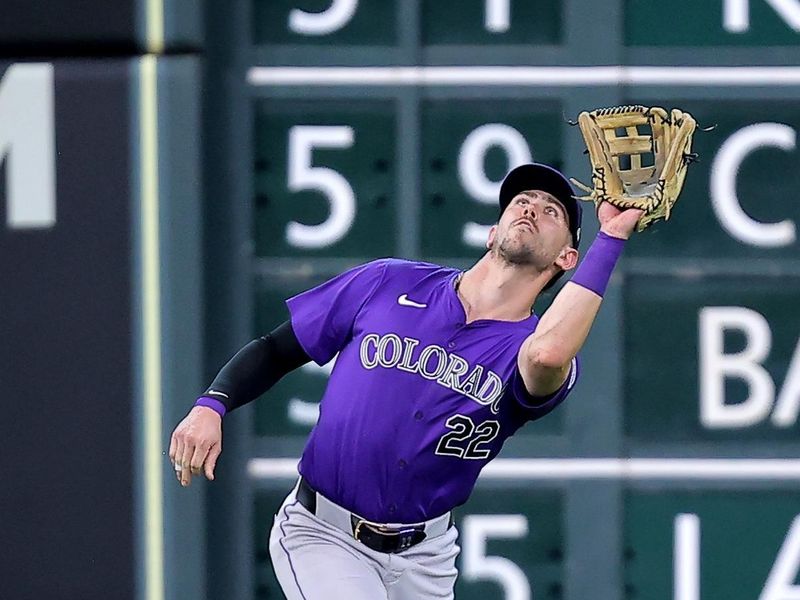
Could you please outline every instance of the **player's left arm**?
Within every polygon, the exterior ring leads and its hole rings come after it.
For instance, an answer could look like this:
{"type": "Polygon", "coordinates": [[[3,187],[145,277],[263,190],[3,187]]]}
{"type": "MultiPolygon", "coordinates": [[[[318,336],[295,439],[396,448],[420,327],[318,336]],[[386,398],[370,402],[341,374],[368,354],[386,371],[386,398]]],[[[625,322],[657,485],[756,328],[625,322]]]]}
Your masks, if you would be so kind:
{"type": "MultiPolygon", "coordinates": [[[[573,282],[567,282],[542,316],[535,331],[523,342],[518,355],[518,367],[527,391],[534,396],[545,396],[558,390],[568,377],[572,360],[583,346],[600,308],[602,297],[593,291],[573,282]]],[[[625,240],[629,238],[642,214],[638,209],[619,210],[606,202],[599,207],[598,216],[602,231],[612,237],[625,240]]]]}

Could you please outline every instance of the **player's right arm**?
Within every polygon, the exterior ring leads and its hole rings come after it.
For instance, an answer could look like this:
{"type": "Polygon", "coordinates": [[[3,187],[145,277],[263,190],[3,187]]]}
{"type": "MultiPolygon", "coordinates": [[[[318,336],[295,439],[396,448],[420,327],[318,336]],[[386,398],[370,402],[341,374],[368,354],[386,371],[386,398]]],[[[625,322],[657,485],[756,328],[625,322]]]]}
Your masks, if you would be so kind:
{"type": "Polygon", "coordinates": [[[213,480],[216,462],[222,450],[222,418],[224,414],[257,398],[268,390],[286,374],[311,360],[299,342],[293,330],[291,323],[287,321],[269,334],[252,341],[240,350],[219,372],[212,383],[198,402],[206,405],[195,405],[175,429],[170,440],[169,456],[172,463],[183,467],[175,473],[182,486],[190,485],[192,475],[198,476],[204,474],[208,480],[213,480]]]}
{"type": "Polygon", "coordinates": [[[350,339],[354,322],[362,307],[380,285],[390,261],[383,258],[352,268],[316,287],[286,300],[291,319],[266,336],[249,343],[225,365],[199,402],[206,406],[195,406],[178,426],[172,436],[169,454],[172,461],[184,467],[176,474],[182,485],[188,485],[192,475],[201,475],[204,471],[207,479],[213,479],[214,466],[221,451],[221,419],[224,413],[255,399],[272,387],[285,374],[312,360],[319,365],[327,364],[350,339]]]}
{"type": "MultiPolygon", "coordinates": [[[[571,280],[565,284],[541,318],[535,330],[523,343],[518,356],[518,367],[528,393],[539,396],[545,396],[557,390],[568,377],[571,363],[586,340],[600,308],[602,297],[596,293],[571,280]]],[[[636,209],[620,210],[605,202],[600,207],[598,214],[602,232],[613,238],[625,240],[632,234],[643,211],[636,209]]]]}

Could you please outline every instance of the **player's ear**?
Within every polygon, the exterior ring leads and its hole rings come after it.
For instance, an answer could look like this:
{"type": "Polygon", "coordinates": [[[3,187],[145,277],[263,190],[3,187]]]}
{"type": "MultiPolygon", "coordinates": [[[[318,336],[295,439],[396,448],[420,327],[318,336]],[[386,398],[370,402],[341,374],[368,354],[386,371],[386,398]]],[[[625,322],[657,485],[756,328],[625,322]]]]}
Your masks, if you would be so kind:
{"type": "Polygon", "coordinates": [[[490,226],[488,238],[486,244],[486,248],[490,250],[492,249],[496,235],[497,228],[497,224],[490,226]]]}
{"type": "Polygon", "coordinates": [[[573,269],[577,264],[579,255],[578,251],[570,246],[565,246],[561,251],[556,259],[555,264],[565,271],[573,269]]]}

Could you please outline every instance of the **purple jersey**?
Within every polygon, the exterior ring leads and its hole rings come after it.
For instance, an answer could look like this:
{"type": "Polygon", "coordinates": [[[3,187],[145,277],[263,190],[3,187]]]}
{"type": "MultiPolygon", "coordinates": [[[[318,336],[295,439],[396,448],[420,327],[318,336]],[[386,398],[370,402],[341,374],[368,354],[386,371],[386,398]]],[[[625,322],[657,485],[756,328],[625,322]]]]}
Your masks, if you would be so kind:
{"type": "Polygon", "coordinates": [[[539,319],[534,314],[522,321],[479,320],[466,324],[465,312],[455,290],[456,270],[426,263],[384,259],[354,268],[317,287],[287,300],[293,328],[300,343],[315,363],[324,364],[339,353],[320,407],[320,416],[304,450],[299,469],[308,482],[329,499],[363,517],[378,522],[420,522],[442,514],[466,501],[482,468],[499,452],[505,440],[526,422],[547,414],[569,394],[579,373],[576,359],[562,388],[545,398],[532,398],[525,389],[517,367],[517,354],[523,342],[534,330],[539,319]]]}

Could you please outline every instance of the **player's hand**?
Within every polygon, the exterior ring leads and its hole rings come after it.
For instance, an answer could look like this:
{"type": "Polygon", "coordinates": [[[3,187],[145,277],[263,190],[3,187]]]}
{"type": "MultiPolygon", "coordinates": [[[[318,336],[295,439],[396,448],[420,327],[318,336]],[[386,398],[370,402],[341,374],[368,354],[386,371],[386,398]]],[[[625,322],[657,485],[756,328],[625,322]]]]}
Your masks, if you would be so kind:
{"type": "Polygon", "coordinates": [[[610,236],[622,239],[628,239],[635,229],[638,221],[645,212],[640,209],[630,209],[622,210],[606,202],[602,202],[599,207],[597,213],[600,224],[600,229],[605,233],[610,236]]]}
{"type": "Polygon", "coordinates": [[[208,480],[214,480],[214,469],[218,458],[222,450],[222,417],[214,410],[203,406],[195,406],[178,425],[172,433],[169,451],[169,457],[176,470],[176,477],[183,487],[190,485],[192,475],[197,476],[204,474],[208,480]],[[182,468],[177,471],[177,465],[182,468]]]}

